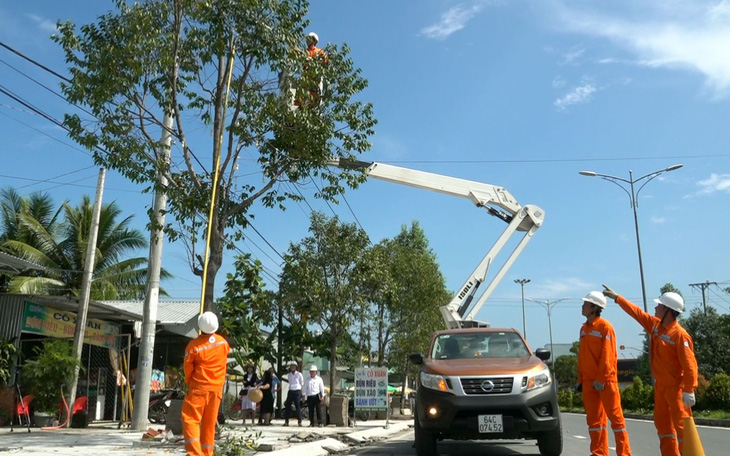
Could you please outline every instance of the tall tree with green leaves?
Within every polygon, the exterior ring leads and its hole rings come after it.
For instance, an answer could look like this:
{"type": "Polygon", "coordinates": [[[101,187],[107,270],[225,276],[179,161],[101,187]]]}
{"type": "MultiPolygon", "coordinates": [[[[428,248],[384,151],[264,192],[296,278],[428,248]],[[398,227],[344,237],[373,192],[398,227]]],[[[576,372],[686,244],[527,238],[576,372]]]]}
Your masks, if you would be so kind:
{"type": "Polygon", "coordinates": [[[416,220],[409,226],[403,226],[399,234],[392,239],[385,239],[373,247],[368,254],[365,264],[367,273],[362,275],[372,306],[372,317],[376,332],[378,365],[382,367],[386,362],[391,366],[401,368],[403,375],[407,362],[407,355],[417,348],[425,348],[432,332],[443,327],[443,323],[439,308],[447,304],[450,296],[445,286],[445,282],[434,253],[430,248],[427,237],[416,220]]]}
{"type": "Polygon", "coordinates": [[[261,358],[273,364],[276,362],[276,349],[274,342],[277,336],[276,329],[265,336],[261,328],[275,326],[275,314],[273,293],[265,289],[265,284],[262,277],[263,266],[259,260],[252,260],[250,254],[237,255],[234,265],[234,272],[228,273],[223,296],[217,300],[217,306],[222,318],[222,332],[233,346],[232,354],[242,368],[250,361],[256,363],[261,358]]]}
{"type": "MultiPolygon", "coordinates": [[[[11,293],[79,296],[80,292],[93,209],[93,204],[86,195],[78,206],[74,207],[65,202],[62,206],[64,219],[59,225],[45,223],[28,214],[21,214],[19,218],[20,239],[6,239],[1,247],[8,252],[47,268],[43,271],[28,271],[12,277],[8,287],[11,293]]],[[[125,299],[139,299],[145,292],[147,257],[129,257],[130,253],[146,248],[147,243],[142,232],[130,227],[133,215],[120,220],[121,211],[115,202],[102,205],[97,243],[97,247],[90,298],[98,300],[125,299]]],[[[163,271],[161,276],[168,279],[169,273],[163,271]]]]}
{"type": "Polygon", "coordinates": [[[202,277],[208,212],[212,207],[210,254],[204,293],[205,309],[212,309],[215,279],[223,260],[224,250],[243,238],[253,207],[284,207],[286,200],[302,198],[291,186],[314,179],[323,182],[315,196],[333,201],[348,186],[355,187],[365,178],[360,171],[332,171],[327,164],[332,157],[351,159],[368,150],[375,123],[371,105],[356,99],[367,83],[352,60],[347,45],[325,45],[326,59],[310,59],[303,48],[308,4],[307,0],[151,0],[133,3],[117,0],[116,9],[77,29],[72,22],[61,23],[55,39],[64,49],[72,81],[61,85],[67,100],[84,107],[95,116],[91,121],[75,114],[64,116],[71,137],[93,151],[96,163],[117,170],[130,180],[168,193],[168,213],[177,221],[164,227],[170,238],[186,237],[192,271],[202,277]],[[165,112],[173,117],[171,161],[164,160],[159,139],[165,112]],[[165,189],[158,182],[158,172],[167,176],[169,183],[165,189]]]}
{"type": "Polygon", "coordinates": [[[689,314],[681,318],[681,323],[691,336],[693,340],[695,356],[697,360],[699,372],[709,379],[720,373],[727,373],[730,368],[730,335],[724,326],[722,317],[713,306],[707,306],[706,312],[700,308],[694,308],[689,314]]]}
{"type": "Polygon", "coordinates": [[[354,224],[343,223],[337,218],[327,218],[323,213],[315,212],[311,215],[310,235],[297,244],[291,244],[285,256],[285,263],[281,274],[280,287],[281,298],[295,309],[305,323],[318,325],[329,334],[330,369],[330,386],[336,388],[335,377],[338,358],[338,344],[344,334],[349,332],[359,311],[366,301],[366,297],[358,285],[361,281],[358,276],[361,270],[359,266],[362,262],[369,244],[369,239],[365,232],[354,224]]]}

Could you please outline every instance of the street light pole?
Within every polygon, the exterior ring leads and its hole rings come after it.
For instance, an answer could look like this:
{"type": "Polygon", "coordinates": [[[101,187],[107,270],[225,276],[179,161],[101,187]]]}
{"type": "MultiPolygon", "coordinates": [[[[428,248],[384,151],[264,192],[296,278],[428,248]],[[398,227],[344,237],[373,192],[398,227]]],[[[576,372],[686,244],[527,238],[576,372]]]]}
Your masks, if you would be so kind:
{"type": "MultiPolygon", "coordinates": [[[[534,302],[541,305],[547,309],[547,312],[549,324],[549,331],[550,345],[551,357],[553,365],[554,367],[555,363],[555,354],[554,350],[552,333],[551,316],[551,311],[554,306],[563,301],[571,298],[565,297],[553,301],[549,300],[538,300],[527,298],[528,301],[534,302]]],[[[553,367],[553,375],[557,384],[557,376],[553,367]]]]}
{"type": "Polygon", "coordinates": [[[527,337],[526,330],[526,319],[525,304],[524,285],[530,282],[530,279],[515,279],[514,282],[521,285],[522,306],[523,320],[523,336],[526,340],[527,337]]]}
{"type": "Polygon", "coordinates": [[[616,185],[626,192],[629,196],[633,212],[634,217],[640,275],[642,291],[642,295],[644,311],[648,312],[647,298],[640,239],[637,208],[638,208],[638,197],[639,193],[646,184],[663,173],[675,170],[684,166],[681,164],[676,164],[666,168],[652,172],[634,180],[632,170],[629,170],[629,179],[598,173],[591,171],[580,171],[579,174],[589,177],[599,177],[616,185]],[[647,180],[635,191],[635,184],[645,179],[647,180]],[[629,184],[630,191],[623,185],[618,182],[629,184]]]}

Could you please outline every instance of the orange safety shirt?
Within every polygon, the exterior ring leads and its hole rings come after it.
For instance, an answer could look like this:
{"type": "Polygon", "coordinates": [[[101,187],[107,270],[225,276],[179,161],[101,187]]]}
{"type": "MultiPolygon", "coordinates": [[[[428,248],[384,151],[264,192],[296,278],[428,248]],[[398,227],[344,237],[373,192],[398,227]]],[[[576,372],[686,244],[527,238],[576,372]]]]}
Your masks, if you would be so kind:
{"type": "Polygon", "coordinates": [[[691,337],[683,327],[675,320],[667,327],[662,326],[660,319],[642,310],[637,306],[619,295],[615,301],[632,317],[640,323],[651,336],[650,354],[652,374],[659,385],[672,387],[677,385],[685,392],[693,392],[698,384],[698,371],[697,364],[693,349],[693,342],[691,337]]]}
{"type": "Polygon", "coordinates": [[[225,382],[228,355],[230,348],[226,339],[217,334],[202,334],[191,342],[186,346],[184,364],[185,382],[191,389],[220,392],[225,382]]]}
{"type": "Polygon", "coordinates": [[[580,331],[580,345],[578,357],[578,383],[597,381],[604,383],[617,381],[617,356],[614,327],[602,317],[598,317],[591,322],[584,323],[580,331]]]}

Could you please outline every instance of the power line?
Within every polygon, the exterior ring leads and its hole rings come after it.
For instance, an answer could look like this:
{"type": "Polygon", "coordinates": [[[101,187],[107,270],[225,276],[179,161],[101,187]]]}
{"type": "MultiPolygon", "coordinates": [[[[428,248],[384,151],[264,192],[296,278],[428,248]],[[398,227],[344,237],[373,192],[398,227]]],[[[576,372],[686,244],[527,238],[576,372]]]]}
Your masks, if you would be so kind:
{"type": "Polygon", "coordinates": [[[88,156],[92,156],[94,155],[87,151],[74,146],[59,139],[43,131],[28,124],[1,111],[0,110],[0,114],[33,130],[57,142],[70,148],[80,152],[88,156]]]}
{"type": "MultiPolygon", "coordinates": [[[[58,182],[48,179],[35,179],[15,176],[0,174],[0,177],[25,181],[29,181],[35,183],[48,183],[57,184],[63,186],[70,186],[88,188],[98,188],[94,185],[86,185],[67,182],[58,182]]],[[[136,193],[140,193],[136,190],[122,189],[106,188],[109,190],[123,192],[136,193]]]]}
{"type": "Polygon", "coordinates": [[[95,168],[95,165],[92,165],[72,171],[55,176],[47,179],[41,180],[39,182],[33,183],[28,184],[17,187],[14,188],[19,189],[25,188],[40,183],[52,183],[51,181],[55,179],[63,177],[83,171],[93,168],[95,168]]]}
{"type": "Polygon", "coordinates": [[[310,178],[312,182],[317,190],[323,197],[322,199],[325,201],[326,205],[327,205],[334,216],[337,217],[337,215],[327,199],[322,195],[322,191],[321,190],[312,176],[310,174],[310,178]]]}
{"type": "Polygon", "coordinates": [[[84,112],[92,116],[97,117],[94,114],[82,107],[75,103],[71,102],[63,95],[59,93],[18,69],[4,60],[0,59],[0,63],[2,63],[33,82],[43,88],[57,97],[75,106],[84,112]]]}
{"type": "Polygon", "coordinates": [[[24,59],[39,67],[61,79],[69,83],[73,82],[66,77],[58,73],[38,62],[18,51],[12,48],[6,44],[0,41],[0,46],[10,51],[24,59]]]}

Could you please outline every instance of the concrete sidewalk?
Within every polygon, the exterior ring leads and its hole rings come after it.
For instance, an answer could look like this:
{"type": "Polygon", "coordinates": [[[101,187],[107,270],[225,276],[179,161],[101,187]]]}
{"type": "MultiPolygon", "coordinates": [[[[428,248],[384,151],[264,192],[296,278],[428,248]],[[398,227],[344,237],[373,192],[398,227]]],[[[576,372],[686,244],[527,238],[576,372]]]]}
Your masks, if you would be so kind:
{"type": "MultiPolygon", "coordinates": [[[[103,454],[133,456],[156,456],[186,454],[181,439],[173,442],[142,441],[143,432],[118,430],[115,423],[106,423],[83,429],[67,429],[56,431],[42,431],[34,427],[29,434],[26,429],[18,427],[11,433],[9,427],[0,428],[0,456],[35,455],[75,456],[89,454],[103,454]]],[[[337,427],[331,426],[319,428],[299,427],[284,427],[282,421],[270,426],[257,426],[247,429],[238,424],[227,425],[222,432],[218,444],[230,438],[252,439],[259,447],[259,451],[250,450],[250,454],[258,454],[262,456],[308,455],[317,456],[345,450],[351,446],[360,445],[384,439],[407,430],[413,420],[391,420],[387,429],[385,420],[371,420],[357,423],[357,427],[337,427]]],[[[149,425],[154,429],[163,429],[158,425],[149,425]]]]}

